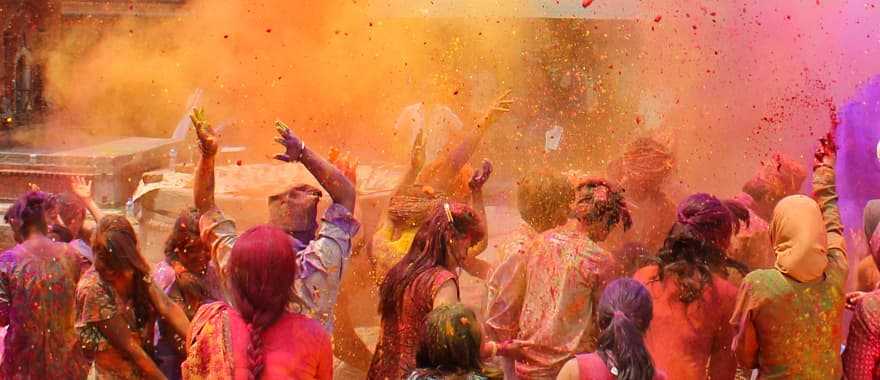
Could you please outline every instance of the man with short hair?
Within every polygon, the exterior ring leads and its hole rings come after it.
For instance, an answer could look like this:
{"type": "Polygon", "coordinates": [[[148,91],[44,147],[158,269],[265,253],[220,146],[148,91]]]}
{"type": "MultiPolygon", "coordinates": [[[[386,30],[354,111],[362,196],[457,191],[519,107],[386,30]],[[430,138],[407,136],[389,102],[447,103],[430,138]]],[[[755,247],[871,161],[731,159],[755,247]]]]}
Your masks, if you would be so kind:
{"type": "Polygon", "coordinates": [[[575,220],[543,232],[526,245],[510,264],[512,274],[498,284],[498,296],[489,306],[489,315],[484,327],[488,335],[499,341],[517,340],[528,341],[533,344],[523,348],[523,357],[515,362],[515,373],[521,379],[540,379],[555,378],[567,360],[578,352],[590,352],[596,343],[596,331],[594,321],[595,307],[605,285],[617,271],[612,256],[597,244],[605,240],[618,223],[628,230],[632,223],[621,189],[603,180],[592,179],[581,182],[576,188],[571,210],[575,220]]]}

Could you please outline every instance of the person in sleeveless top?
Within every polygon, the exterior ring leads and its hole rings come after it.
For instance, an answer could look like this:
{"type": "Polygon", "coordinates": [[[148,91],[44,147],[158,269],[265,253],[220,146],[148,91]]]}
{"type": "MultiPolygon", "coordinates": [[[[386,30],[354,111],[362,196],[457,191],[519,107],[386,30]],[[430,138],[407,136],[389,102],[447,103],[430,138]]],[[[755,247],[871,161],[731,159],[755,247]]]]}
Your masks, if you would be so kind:
{"type": "Polygon", "coordinates": [[[647,289],[637,281],[625,277],[611,282],[603,293],[598,306],[599,343],[596,352],[580,354],[566,362],[556,379],[563,380],[666,380],[665,374],[656,368],[644,341],[644,335],[650,325],[653,315],[653,306],[651,296],[647,289]]]}
{"type": "Polygon", "coordinates": [[[843,374],[840,352],[843,335],[842,320],[845,303],[844,289],[848,267],[835,186],[836,149],[833,139],[830,135],[822,140],[814,170],[813,189],[815,199],[804,196],[792,196],[785,198],[776,205],[771,223],[771,239],[776,257],[774,268],[754,271],[746,276],[740,288],[735,311],[730,321],[738,330],[732,347],[742,368],[758,368],[758,379],[839,379],[843,374]]]}

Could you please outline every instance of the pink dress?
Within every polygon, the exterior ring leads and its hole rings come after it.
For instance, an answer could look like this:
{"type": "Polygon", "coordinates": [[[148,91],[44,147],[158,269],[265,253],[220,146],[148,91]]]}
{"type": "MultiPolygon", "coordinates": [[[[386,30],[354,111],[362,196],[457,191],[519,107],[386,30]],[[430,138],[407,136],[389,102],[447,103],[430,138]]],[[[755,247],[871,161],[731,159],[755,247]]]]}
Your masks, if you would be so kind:
{"type": "MultiPolygon", "coordinates": [[[[590,354],[582,354],[576,356],[579,370],[580,380],[615,380],[617,377],[611,374],[606,365],[598,355],[594,353],[590,354]]],[[[666,376],[659,370],[655,369],[654,380],[666,380],[666,376]]]]}
{"type": "MultiPolygon", "coordinates": [[[[247,323],[233,307],[221,302],[214,302],[200,307],[191,324],[191,336],[188,340],[189,355],[182,365],[182,379],[204,379],[243,380],[248,379],[249,371],[247,350],[250,340],[250,335],[247,323]]],[[[266,380],[283,379],[287,380],[332,379],[332,370],[333,362],[330,338],[319,322],[297,313],[286,312],[271,326],[264,331],[263,338],[264,369],[260,378],[266,380]]]]}
{"type": "Polygon", "coordinates": [[[845,351],[843,355],[843,364],[845,377],[849,380],[867,380],[880,378],[880,291],[874,291],[863,298],[862,302],[857,306],[851,323],[845,351]]]}
{"type": "Polygon", "coordinates": [[[368,379],[375,380],[399,380],[416,368],[416,352],[423,338],[423,331],[427,315],[433,308],[433,300],[442,285],[448,281],[457,281],[456,275],[442,267],[436,267],[419,274],[407,288],[403,296],[403,304],[396,320],[382,320],[382,333],[369,370],[368,379]]]}

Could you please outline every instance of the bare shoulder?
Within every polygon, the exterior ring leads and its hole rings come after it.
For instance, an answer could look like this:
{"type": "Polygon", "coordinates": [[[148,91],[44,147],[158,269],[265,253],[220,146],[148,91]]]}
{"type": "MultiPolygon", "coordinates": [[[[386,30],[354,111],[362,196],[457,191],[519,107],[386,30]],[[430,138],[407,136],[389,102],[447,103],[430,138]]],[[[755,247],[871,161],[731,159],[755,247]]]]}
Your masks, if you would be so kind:
{"type": "Polygon", "coordinates": [[[580,376],[579,370],[579,366],[577,358],[572,358],[566,362],[557,376],[556,380],[579,380],[580,376]]]}

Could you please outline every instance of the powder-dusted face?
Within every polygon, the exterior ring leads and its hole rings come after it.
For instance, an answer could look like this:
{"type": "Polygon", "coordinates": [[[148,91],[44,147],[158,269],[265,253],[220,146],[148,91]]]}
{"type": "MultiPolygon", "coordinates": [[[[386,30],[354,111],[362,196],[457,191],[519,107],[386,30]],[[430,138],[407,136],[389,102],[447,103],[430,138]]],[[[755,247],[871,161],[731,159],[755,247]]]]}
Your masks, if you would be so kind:
{"type": "Polygon", "coordinates": [[[308,185],[298,185],[285,192],[270,197],[269,202],[269,223],[290,232],[299,231],[314,231],[317,227],[317,207],[322,195],[320,190],[308,185]]]}

